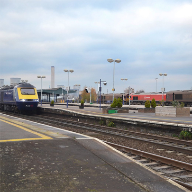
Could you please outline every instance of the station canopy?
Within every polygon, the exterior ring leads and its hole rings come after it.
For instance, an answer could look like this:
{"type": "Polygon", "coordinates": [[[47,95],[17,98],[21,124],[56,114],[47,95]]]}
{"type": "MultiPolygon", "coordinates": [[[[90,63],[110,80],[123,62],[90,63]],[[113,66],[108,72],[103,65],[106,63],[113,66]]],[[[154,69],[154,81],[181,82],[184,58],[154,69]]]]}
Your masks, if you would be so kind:
{"type": "MultiPolygon", "coordinates": [[[[62,95],[63,92],[64,96],[66,93],[67,95],[67,91],[63,89],[62,91],[62,88],[53,88],[51,89],[42,89],[42,94],[49,94],[62,95]]],[[[75,89],[70,89],[68,92],[69,93],[76,93],[77,90],[75,89]]],[[[39,89],[38,88],[37,93],[41,93],[41,89],[39,89]]]]}

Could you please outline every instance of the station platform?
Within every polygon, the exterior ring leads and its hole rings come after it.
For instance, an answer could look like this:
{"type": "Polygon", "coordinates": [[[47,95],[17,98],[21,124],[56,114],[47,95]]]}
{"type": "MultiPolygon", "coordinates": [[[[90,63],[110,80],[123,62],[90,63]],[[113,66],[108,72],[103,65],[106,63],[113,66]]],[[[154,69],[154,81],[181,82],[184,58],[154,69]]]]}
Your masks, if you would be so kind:
{"type": "Polygon", "coordinates": [[[8,116],[0,113],[0,149],[1,153],[0,158],[0,175],[0,191],[8,192],[13,191],[28,191],[45,192],[49,191],[78,192],[87,192],[91,191],[106,192],[163,192],[178,192],[187,191],[186,189],[175,183],[154,172],[118,151],[107,145],[101,141],[92,137],[53,127],[18,118],[8,116]]]}
{"type": "MultiPolygon", "coordinates": [[[[91,104],[89,104],[85,105],[84,109],[79,109],[79,104],[69,104],[68,107],[64,104],[57,104],[53,107],[50,107],[50,104],[42,104],[42,106],[40,105],[37,107],[47,108],[55,110],[60,110],[67,111],[73,113],[91,116],[101,117],[118,120],[129,121],[139,122],[149,124],[165,125],[170,126],[181,127],[185,127],[190,131],[192,128],[192,114],[190,114],[190,117],[172,117],[160,116],[156,116],[155,113],[138,113],[138,108],[144,108],[144,106],[140,105],[135,105],[129,106],[130,110],[129,109],[129,113],[119,113],[107,114],[103,114],[102,109],[101,107],[101,110],[98,104],[89,105],[91,104]]],[[[110,106],[105,104],[101,106],[103,107],[110,106]]],[[[190,110],[192,110],[192,107],[190,107],[190,110]]]]}

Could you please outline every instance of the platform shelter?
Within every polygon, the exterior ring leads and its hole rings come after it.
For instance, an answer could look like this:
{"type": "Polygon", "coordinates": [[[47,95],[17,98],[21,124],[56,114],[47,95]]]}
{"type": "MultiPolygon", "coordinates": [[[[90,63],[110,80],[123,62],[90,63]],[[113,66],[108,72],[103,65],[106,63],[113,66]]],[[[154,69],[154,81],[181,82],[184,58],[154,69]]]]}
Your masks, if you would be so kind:
{"type": "MultiPolygon", "coordinates": [[[[61,96],[66,97],[67,95],[67,90],[60,88],[53,88],[51,89],[42,89],[42,95],[46,95],[47,97],[46,101],[49,102],[51,101],[51,96],[53,97],[55,102],[57,102],[58,98],[58,96],[61,96]]],[[[76,89],[72,89],[68,91],[68,94],[75,93],[78,91],[76,89]]],[[[41,89],[37,90],[37,91],[39,99],[40,101],[41,99],[41,89]]]]}

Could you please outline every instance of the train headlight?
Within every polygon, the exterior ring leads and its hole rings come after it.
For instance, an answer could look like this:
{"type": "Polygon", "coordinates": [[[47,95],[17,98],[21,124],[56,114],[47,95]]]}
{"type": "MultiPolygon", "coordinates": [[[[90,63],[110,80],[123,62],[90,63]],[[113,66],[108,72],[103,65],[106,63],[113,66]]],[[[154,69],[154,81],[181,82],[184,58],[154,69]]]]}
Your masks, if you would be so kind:
{"type": "Polygon", "coordinates": [[[20,101],[25,102],[27,100],[24,99],[20,99],[20,101]]]}

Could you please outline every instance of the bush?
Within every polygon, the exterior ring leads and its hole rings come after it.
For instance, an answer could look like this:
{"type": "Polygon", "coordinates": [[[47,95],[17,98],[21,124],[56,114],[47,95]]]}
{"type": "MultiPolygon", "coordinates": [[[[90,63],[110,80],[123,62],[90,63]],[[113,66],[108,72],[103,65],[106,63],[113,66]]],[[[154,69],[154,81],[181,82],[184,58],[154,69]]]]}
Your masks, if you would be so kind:
{"type": "Polygon", "coordinates": [[[150,104],[151,105],[149,100],[148,99],[145,103],[145,107],[148,108],[150,108],[150,104]]]}
{"type": "Polygon", "coordinates": [[[179,103],[178,101],[172,101],[172,106],[175,107],[179,107],[183,108],[185,105],[183,102],[179,103]]]}
{"type": "Polygon", "coordinates": [[[104,120],[100,120],[99,123],[99,125],[106,125],[106,122],[104,120]]]}
{"type": "Polygon", "coordinates": [[[108,124],[108,127],[115,127],[115,125],[111,120],[108,124]]]}
{"type": "Polygon", "coordinates": [[[120,108],[122,107],[122,100],[123,99],[119,98],[117,100],[117,107],[120,108]]]}
{"type": "Polygon", "coordinates": [[[181,131],[179,135],[179,139],[191,140],[192,138],[192,133],[188,131],[181,131]]]}
{"type": "Polygon", "coordinates": [[[84,102],[85,101],[81,100],[81,105],[84,105],[84,102]]]}
{"type": "Polygon", "coordinates": [[[185,105],[183,102],[181,102],[180,106],[182,109],[185,105]]]}
{"type": "Polygon", "coordinates": [[[154,108],[156,107],[156,102],[154,98],[153,98],[151,102],[151,107],[154,108]]]}
{"type": "Polygon", "coordinates": [[[163,107],[165,102],[163,98],[160,102],[162,107],[163,107]]]}
{"type": "Polygon", "coordinates": [[[51,102],[52,106],[54,104],[54,100],[52,100],[51,102]]]}
{"type": "Polygon", "coordinates": [[[117,108],[115,107],[121,108],[122,106],[122,102],[121,98],[116,99],[115,97],[114,100],[112,104],[111,103],[111,108],[117,108]]]}
{"type": "Polygon", "coordinates": [[[112,108],[115,108],[117,105],[117,99],[115,97],[114,100],[112,104],[111,105],[112,108]]]}
{"type": "Polygon", "coordinates": [[[172,101],[172,105],[173,107],[177,107],[181,104],[177,101],[172,101]]]}

